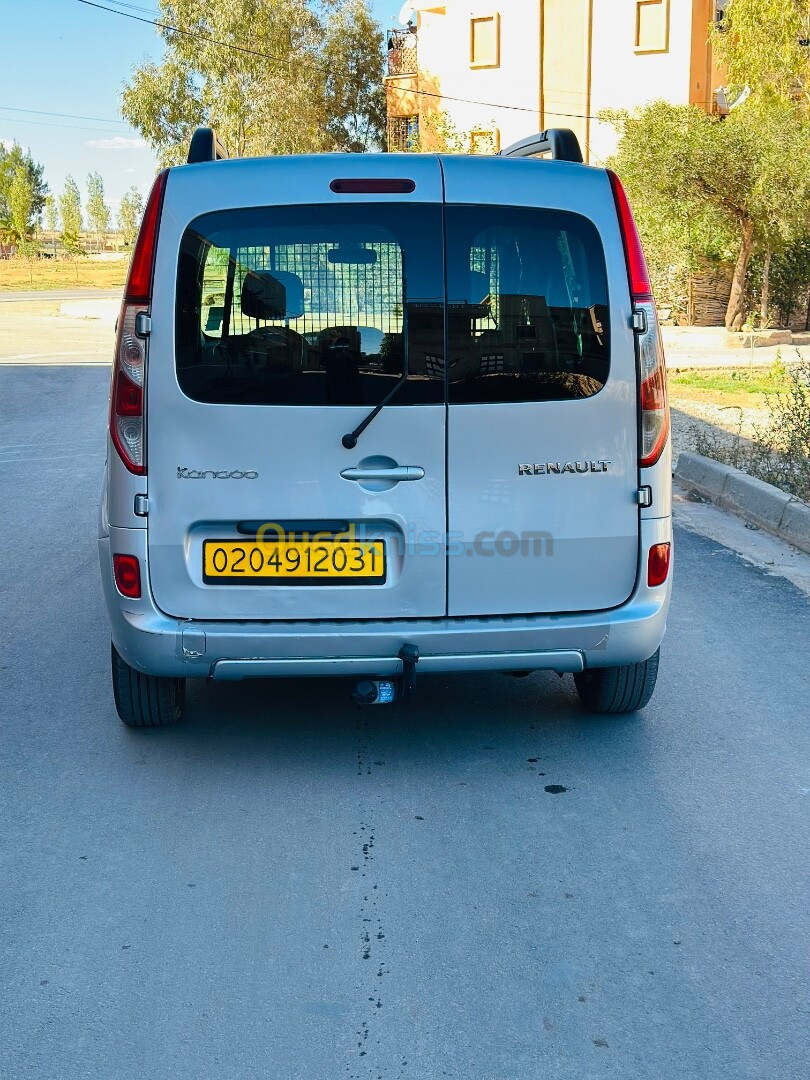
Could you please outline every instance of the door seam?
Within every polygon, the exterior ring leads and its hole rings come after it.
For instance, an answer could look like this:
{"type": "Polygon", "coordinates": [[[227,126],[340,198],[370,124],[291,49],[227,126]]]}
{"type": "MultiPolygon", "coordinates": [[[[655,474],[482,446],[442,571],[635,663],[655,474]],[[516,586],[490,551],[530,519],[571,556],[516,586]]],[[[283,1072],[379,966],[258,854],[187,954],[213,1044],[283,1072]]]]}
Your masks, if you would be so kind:
{"type": "Polygon", "coordinates": [[[439,155],[437,159],[440,171],[442,200],[442,247],[443,269],[443,334],[444,374],[444,405],[445,409],[444,440],[445,540],[445,617],[449,617],[449,548],[448,544],[449,528],[449,499],[450,495],[449,456],[449,335],[448,289],[446,206],[445,174],[442,160],[439,155]]]}

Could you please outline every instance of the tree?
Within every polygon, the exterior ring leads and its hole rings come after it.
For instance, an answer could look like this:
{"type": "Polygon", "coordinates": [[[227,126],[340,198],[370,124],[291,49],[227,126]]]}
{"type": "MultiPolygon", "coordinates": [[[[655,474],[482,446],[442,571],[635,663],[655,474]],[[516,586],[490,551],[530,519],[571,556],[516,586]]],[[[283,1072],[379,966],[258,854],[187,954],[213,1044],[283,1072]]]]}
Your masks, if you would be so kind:
{"type": "Polygon", "coordinates": [[[8,218],[16,240],[17,254],[29,262],[29,273],[32,280],[31,265],[32,259],[37,252],[38,246],[31,233],[31,222],[35,197],[34,183],[28,170],[23,162],[18,162],[14,167],[7,189],[8,218]]]}
{"type": "MultiPolygon", "coordinates": [[[[783,127],[786,110],[794,112],[798,124],[810,122],[810,4],[805,0],[729,0],[722,21],[712,30],[712,43],[718,59],[726,66],[731,99],[753,104],[764,121],[770,119],[766,113],[770,104],[780,115],[779,122],[783,127]]],[[[765,217],[771,219],[766,223],[760,245],[763,253],[760,281],[760,316],[763,326],[768,324],[772,259],[796,240],[797,228],[786,231],[770,212],[773,207],[765,207],[765,217]]],[[[786,159],[793,147],[788,140],[782,155],[786,173],[792,172],[792,162],[786,159]]],[[[786,194],[791,179],[785,174],[782,186],[786,194]]],[[[810,207],[804,207],[806,217],[810,207]]]]}
{"type": "Polygon", "coordinates": [[[45,200],[44,211],[45,220],[47,229],[51,235],[51,245],[52,251],[55,255],[55,244],[56,234],[59,224],[59,211],[57,202],[53,195],[48,195],[45,200]]]}
{"type": "Polygon", "coordinates": [[[27,226],[31,227],[42,211],[48,190],[47,184],[43,180],[44,165],[34,162],[30,152],[24,152],[21,146],[15,142],[8,149],[0,142],[0,217],[4,222],[4,228],[7,232],[10,227],[8,195],[14,177],[20,169],[25,170],[32,195],[27,226]]]}
{"type": "Polygon", "coordinates": [[[88,198],[86,206],[88,219],[91,230],[95,232],[97,247],[101,251],[106,238],[105,235],[109,228],[110,220],[110,208],[105,204],[103,179],[98,172],[88,174],[87,183],[88,198]]]}
{"type": "MultiPolygon", "coordinates": [[[[783,250],[774,251],[769,265],[767,307],[769,319],[777,317],[777,325],[787,327],[796,316],[805,324],[805,329],[810,329],[810,312],[807,291],[810,287],[810,234],[800,234],[786,245],[783,250]]],[[[748,281],[749,307],[762,306],[765,263],[765,253],[759,251],[751,260],[748,281]]]]}
{"type": "Polygon", "coordinates": [[[732,98],[746,89],[756,97],[776,96],[810,106],[810,6],[806,0],[730,0],[725,9],[723,19],[712,31],[712,45],[718,60],[726,67],[732,98]]]}
{"type": "Polygon", "coordinates": [[[386,106],[383,82],[385,63],[383,52],[384,36],[380,27],[371,17],[365,0],[347,0],[329,21],[321,59],[327,72],[325,87],[325,105],[328,129],[337,149],[352,152],[363,152],[383,142],[386,125],[386,106]]]}
{"type": "Polygon", "coordinates": [[[135,240],[143,213],[144,205],[142,196],[137,187],[133,186],[122,197],[118,213],[119,227],[123,235],[125,244],[130,247],[135,240]]]}
{"type": "Polygon", "coordinates": [[[669,231],[682,239],[691,231],[705,242],[713,235],[728,240],[734,259],[731,295],[725,319],[728,330],[739,330],[747,317],[746,278],[751,256],[757,248],[774,251],[805,230],[810,196],[810,128],[793,105],[781,100],[751,100],[734,109],[724,121],[710,116],[698,108],[655,102],[631,115],[625,112],[604,114],[622,135],[612,166],[621,174],[639,216],[639,228],[651,248],[669,231]],[[658,223],[655,230],[648,229],[651,221],[658,223]]]}
{"type": "Polygon", "coordinates": [[[167,50],[161,64],[147,62],[135,70],[123,91],[122,114],[152,146],[163,164],[179,164],[185,157],[192,132],[200,123],[214,126],[231,154],[238,156],[336,150],[368,150],[383,140],[385,110],[381,76],[383,63],[381,30],[369,14],[367,0],[330,0],[327,17],[320,17],[305,0],[159,0],[161,20],[186,32],[160,29],[167,50]]]}
{"type": "Polygon", "coordinates": [[[62,222],[62,230],[61,239],[63,247],[69,254],[75,254],[82,250],[79,244],[79,240],[82,226],[81,203],[79,190],[74,179],[69,174],[65,179],[64,189],[59,202],[60,214],[62,222]]]}

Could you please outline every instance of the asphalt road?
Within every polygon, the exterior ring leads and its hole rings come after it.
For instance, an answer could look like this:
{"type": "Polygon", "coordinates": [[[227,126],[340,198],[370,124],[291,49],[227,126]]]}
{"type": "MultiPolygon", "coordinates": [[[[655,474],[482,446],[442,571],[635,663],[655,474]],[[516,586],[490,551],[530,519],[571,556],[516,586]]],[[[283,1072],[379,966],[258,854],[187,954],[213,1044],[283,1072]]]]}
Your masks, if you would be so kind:
{"type": "Polygon", "coordinates": [[[810,1076],[808,973],[808,606],[794,586],[749,566],[717,543],[678,529],[676,592],[657,693],[643,715],[611,720],[582,713],[569,680],[552,675],[423,677],[413,706],[358,711],[341,680],[191,686],[186,724],[174,729],[131,733],[115,718],[108,675],[108,638],[96,567],[95,510],[102,458],[107,372],[102,367],[0,369],[4,511],[2,558],[2,823],[0,1075],[16,1078],[251,1080],[521,1080],[538,1078],[783,1080],[810,1076]]]}

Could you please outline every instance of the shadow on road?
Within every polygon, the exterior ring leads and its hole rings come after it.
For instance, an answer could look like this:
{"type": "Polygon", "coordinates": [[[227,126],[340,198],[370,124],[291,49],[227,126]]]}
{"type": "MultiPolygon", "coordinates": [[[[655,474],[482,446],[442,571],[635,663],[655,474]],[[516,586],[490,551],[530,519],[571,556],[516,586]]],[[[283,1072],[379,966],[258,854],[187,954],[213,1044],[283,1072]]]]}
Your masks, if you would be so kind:
{"type": "Polygon", "coordinates": [[[385,753],[406,771],[428,765],[440,771],[461,760],[480,761],[505,755],[514,764],[532,758],[531,745],[578,746],[577,752],[587,756],[589,743],[604,743],[607,734],[623,743],[621,754],[626,754],[635,729],[646,727],[643,713],[628,717],[605,717],[588,713],[580,706],[570,674],[561,679],[555,673],[541,672],[522,678],[492,672],[473,675],[426,675],[417,679],[417,696],[408,704],[359,707],[350,700],[354,680],[333,678],[260,680],[237,683],[206,683],[201,680],[188,681],[185,722],[174,728],[129,733],[134,740],[147,740],[154,750],[163,745],[170,756],[187,754],[223,764],[245,766],[260,763],[281,771],[306,761],[319,772],[336,767],[345,775],[346,755],[356,755],[358,773],[370,773],[383,764],[374,748],[385,747],[385,753]]]}

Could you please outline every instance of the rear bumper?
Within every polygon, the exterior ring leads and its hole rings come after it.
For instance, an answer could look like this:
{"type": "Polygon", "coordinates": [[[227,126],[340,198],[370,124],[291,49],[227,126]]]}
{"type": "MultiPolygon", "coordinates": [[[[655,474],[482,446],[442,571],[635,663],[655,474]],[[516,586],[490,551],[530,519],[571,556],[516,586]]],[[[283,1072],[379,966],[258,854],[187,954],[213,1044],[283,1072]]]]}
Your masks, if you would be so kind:
{"type": "Polygon", "coordinates": [[[673,572],[662,587],[646,587],[646,563],[648,547],[671,539],[671,518],[642,519],[640,553],[645,572],[639,574],[635,591],[625,604],[609,611],[587,613],[415,619],[291,622],[247,622],[183,621],[159,612],[148,594],[137,601],[122,597],[115,588],[111,570],[111,550],[137,555],[143,571],[147,566],[146,530],[113,529],[98,541],[102,579],[111,625],[112,640],[121,656],[133,667],[148,674],[233,679],[294,676],[363,675],[395,675],[403,668],[397,654],[405,642],[419,647],[419,672],[458,672],[474,670],[536,670],[577,671],[593,667],[615,666],[644,660],[655,652],[664,636],[673,572]]]}

